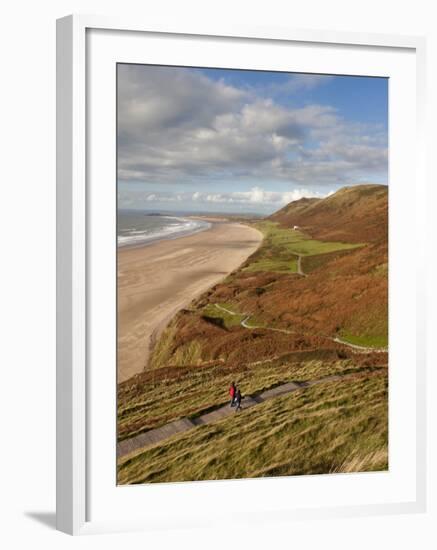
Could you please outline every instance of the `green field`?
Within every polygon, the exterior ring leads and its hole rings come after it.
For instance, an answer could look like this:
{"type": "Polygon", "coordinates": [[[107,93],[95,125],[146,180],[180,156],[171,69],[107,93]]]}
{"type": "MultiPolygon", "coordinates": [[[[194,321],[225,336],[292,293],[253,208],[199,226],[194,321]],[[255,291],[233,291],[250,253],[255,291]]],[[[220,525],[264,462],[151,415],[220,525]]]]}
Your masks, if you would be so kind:
{"type": "Polygon", "coordinates": [[[227,303],[221,303],[217,304],[209,304],[203,308],[202,313],[203,317],[212,320],[216,320],[218,325],[224,328],[229,329],[235,326],[239,326],[246,315],[238,313],[234,305],[227,303]],[[234,312],[234,315],[229,312],[234,312]]]}
{"type": "Polygon", "coordinates": [[[335,472],[386,470],[388,466],[387,449],[387,376],[385,372],[360,375],[340,381],[330,381],[277,398],[210,425],[201,426],[120,460],[118,472],[118,483],[131,484],[150,482],[217,479],[312,474],[335,472]]]}
{"type": "Polygon", "coordinates": [[[260,249],[249,259],[248,264],[244,269],[244,271],[254,272],[258,271],[277,272],[289,272],[293,273],[297,272],[297,255],[314,256],[339,251],[353,249],[362,246],[362,244],[356,244],[336,242],[326,242],[315,240],[298,230],[280,227],[277,223],[263,220],[253,225],[264,234],[264,239],[260,249]]]}
{"type": "Polygon", "coordinates": [[[368,348],[386,348],[388,345],[388,336],[386,333],[378,335],[363,335],[357,336],[343,331],[340,336],[341,340],[351,344],[368,348]]]}

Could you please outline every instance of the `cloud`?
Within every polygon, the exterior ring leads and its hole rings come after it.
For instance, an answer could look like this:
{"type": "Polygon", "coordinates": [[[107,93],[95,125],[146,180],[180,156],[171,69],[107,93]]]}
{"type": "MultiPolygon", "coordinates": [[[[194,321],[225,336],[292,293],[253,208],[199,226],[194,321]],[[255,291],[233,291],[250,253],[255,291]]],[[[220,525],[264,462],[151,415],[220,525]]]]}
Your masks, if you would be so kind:
{"type": "Polygon", "coordinates": [[[279,192],[268,191],[258,187],[253,187],[250,191],[244,192],[217,193],[213,194],[208,194],[202,199],[206,202],[225,203],[232,203],[248,205],[270,205],[277,206],[287,204],[305,197],[309,198],[314,197],[320,198],[327,195],[303,189],[296,189],[291,191],[279,192]]]}
{"type": "Polygon", "coordinates": [[[283,82],[273,84],[267,87],[265,91],[271,94],[279,95],[282,94],[291,94],[302,91],[307,91],[312,90],[331,81],[333,77],[329,75],[301,74],[296,74],[291,76],[283,82]]]}
{"type": "Polygon", "coordinates": [[[244,90],[249,91],[252,97],[261,98],[281,98],[286,97],[287,99],[303,92],[308,92],[329,83],[334,77],[330,75],[304,74],[295,74],[279,73],[282,78],[276,79],[271,83],[259,82],[246,86],[244,90]]]}
{"type": "Polygon", "coordinates": [[[277,191],[270,191],[258,186],[254,186],[248,191],[240,191],[221,193],[210,193],[197,191],[193,193],[188,192],[180,193],[136,193],[133,203],[127,203],[126,199],[133,198],[129,195],[125,196],[121,195],[121,202],[124,207],[130,206],[134,204],[140,204],[144,201],[154,203],[177,203],[182,201],[186,204],[195,203],[200,203],[204,205],[213,204],[217,204],[238,205],[253,209],[262,208],[278,208],[293,201],[306,197],[308,198],[313,197],[322,198],[333,192],[325,193],[314,192],[304,188],[281,192],[277,191]]]}
{"type": "MultiPolygon", "coordinates": [[[[270,97],[208,78],[204,73],[190,69],[131,65],[118,65],[118,178],[122,181],[138,181],[152,183],[200,183],[243,180],[253,182],[284,181],[299,185],[328,185],[350,181],[365,176],[387,172],[387,149],[385,131],[375,125],[361,126],[344,121],[332,106],[313,104],[295,108],[282,105],[270,97]]],[[[284,94],[318,87],[329,78],[320,75],[293,75],[280,85],[284,94]]]]}

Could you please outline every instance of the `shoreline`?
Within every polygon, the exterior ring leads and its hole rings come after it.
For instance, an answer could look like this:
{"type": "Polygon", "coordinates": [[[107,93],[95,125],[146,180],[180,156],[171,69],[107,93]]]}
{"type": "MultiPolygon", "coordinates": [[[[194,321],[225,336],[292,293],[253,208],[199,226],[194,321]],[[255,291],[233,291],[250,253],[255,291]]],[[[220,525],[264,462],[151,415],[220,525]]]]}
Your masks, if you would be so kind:
{"type": "Polygon", "coordinates": [[[174,216],[174,218],[199,220],[207,222],[210,225],[206,226],[200,226],[196,228],[191,230],[187,229],[167,234],[169,235],[162,235],[148,239],[147,240],[124,244],[119,246],[117,238],[117,252],[129,248],[135,248],[147,246],[161,241],[170,240],[174,240],[188,236],[194,235],[201,232],[210,230],[213,223],[218,223],[214,220],[210,220],[198,218],[194,216],[180,216],[178,217],[174,216]]]}
{"type": "Polygon", "coordinates": [[[177,312],[240,266],[261,244],[263,236],[257,229],[238,222],[211,220],[211,227],[186,235],[117,248],[117,270],[118,308],[117,317],[118,331],[117,383],[122,382],[146,369],[151,347],[167,325],[177,312]]]}

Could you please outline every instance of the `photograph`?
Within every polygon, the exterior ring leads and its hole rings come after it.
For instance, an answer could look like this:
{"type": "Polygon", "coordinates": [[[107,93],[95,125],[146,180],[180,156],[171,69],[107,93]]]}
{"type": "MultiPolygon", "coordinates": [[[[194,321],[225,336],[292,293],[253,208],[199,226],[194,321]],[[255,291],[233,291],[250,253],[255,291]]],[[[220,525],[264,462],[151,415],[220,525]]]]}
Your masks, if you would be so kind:
{"type": "Polygon", "coordinates": [[[121,485],[389,471],[388,395],[389,228],[388,78],[239,69],[118,63],[116,68],[117,232],[114,236],[117,258],[117,461],[117,485],[121,485]]]}

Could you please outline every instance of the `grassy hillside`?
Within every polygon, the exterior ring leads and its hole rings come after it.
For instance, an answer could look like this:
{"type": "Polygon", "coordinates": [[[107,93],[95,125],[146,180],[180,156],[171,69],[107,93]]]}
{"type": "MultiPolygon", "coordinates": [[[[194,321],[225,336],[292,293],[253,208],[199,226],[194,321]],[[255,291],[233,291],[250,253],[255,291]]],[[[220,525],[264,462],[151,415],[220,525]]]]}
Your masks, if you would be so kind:
{"type": "Polygon", "coordinates": [[[256,394],[291,380],[304,382],[332,375],[348,375],[352,373],[365,373],[377,371],[384,365],[385,359],[378,354],[354,354],[349,351],[340,352],[332,349],[307,352],[298,352],[286,353],[274,360],[260,361],[230,365],[226,361],[198,366],[185,366],[169,367],[147,371],[120,385],[118,391],[118,417],[119,441],[128,438],[153,428],[159,427],[173,420],[184,417],[193,418],[228,402],[227,388],[232,378],[238,385],[242,385],[246,394],[256,394]]]}
{"type": "Polygon", "coordinates": [[[388,226],[387,222],[388,206],[388,187],[383,185],[361,185],[350,187],[345,187],[325,199],[303,199],[289,204],[271,216],[270,220],[277,222],[283,227],[292,228],[295,224],[315,238],[326,240],[337,240],[349,242],[372,242],[387,241],[388,226]]]}
{"type": "Polygon", "coordinates": [[[242,477],[382,469],[387,468],[387,353],[370,353],[370,349],[387,346],[388,320],[387,188],[383,186],[359,186],[343,189],[326,199],[303,199],[290,204],[269,218],[250,222],[264,234],[262,245],[241,267],[176,315],[155,345],[147,371],[121,384],[118,389],[118,439],[122,440],[183,417],[194,417],[227,402],[227,386],[234,379],[246,395],[256,393],[284,382],[314,380],[326,375],[356,373],[356,378],[310,388],[256,407],[215,425],[200,427],[120,462],[119,483],[242,477]],[[359,353],[340,341],[370,348],[367,353],[359,353]]]}
{"type": "Polygon", "coordinates": [[[386,470],[388,466],[387,445],[387,376],[379,374],[370,374],[338,382],[330,382],[275,399],[212,425],[202,426],[175,437],[166,442],[122,459],[119,464],[119,483],[138,483],[166,481],[220,479],[327,473],[335,472],[386,470]]]}

